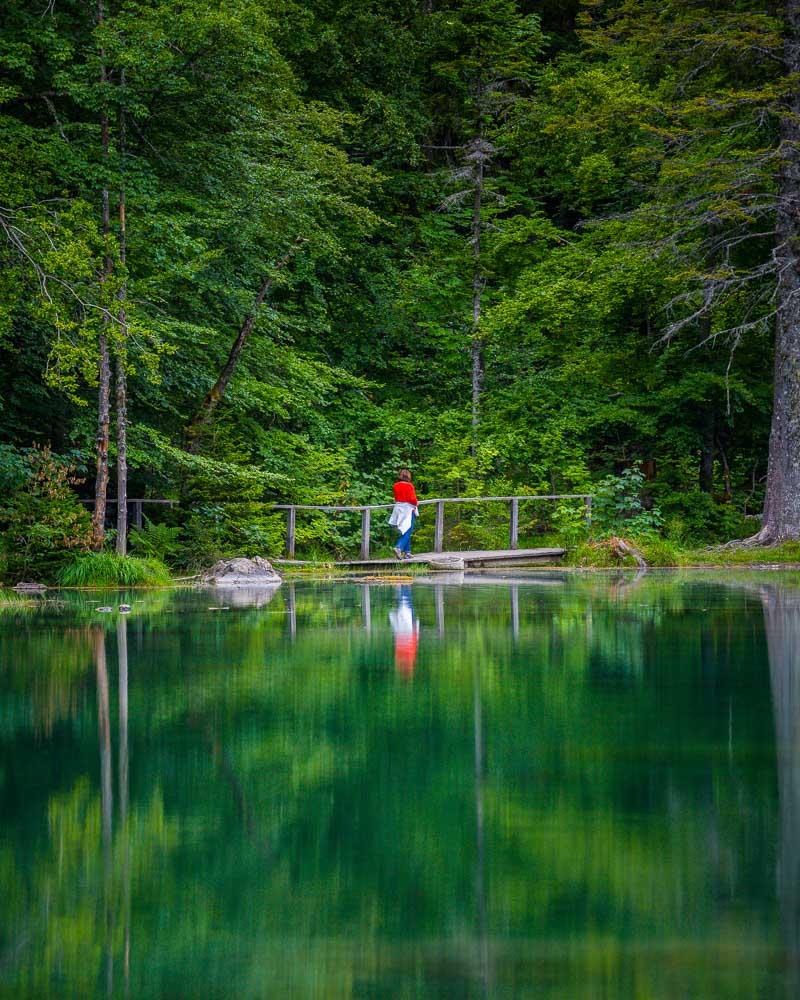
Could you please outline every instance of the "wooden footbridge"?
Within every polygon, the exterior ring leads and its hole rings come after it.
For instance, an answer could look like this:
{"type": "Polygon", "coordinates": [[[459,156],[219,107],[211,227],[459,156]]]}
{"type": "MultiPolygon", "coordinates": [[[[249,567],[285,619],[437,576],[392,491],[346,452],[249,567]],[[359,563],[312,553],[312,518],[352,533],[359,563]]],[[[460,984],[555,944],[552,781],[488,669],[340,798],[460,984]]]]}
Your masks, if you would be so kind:
{"type": "MultiPolygon", "coordinates": [[[[592,514],[592,496],[584,494],[563,495],[530,495],[438,498],[419,501],[419,507],[435,507],[435,519],[432,551],[417,554],[405,561],[371,556],[372,514],[377,511],[390,511],[394,504],[360,505],[330,505],[268,504],[269,509],[286,512],[285,557],[272,560],[279,565],[314,565],[309,561],[295,559],[297,518],[304,512],[350,513],[359,515],[361,520],[360,557],[336,561],[334,566],[357,569],[393,567],[410,563],[445,568],[470,568],[507,567],[540,564],[559,560],[566,552],[560,548],[519,548],[520,503],[572,500],[582,502],[587,523],[591,528],[592,514]],[[448,505],[498,503],[508,505],[509,533],[509,548],[494,550],[446,550],[445,545],[445,509],[448,505]]],[[[178,500],[132,498],[127,501],[133,512],[132,525],[141,528],[143,504],[180,505],[178,500]]],[[[108,504],[112,505],[117,502],[109,497],[108,504]]]]}
{"type": "Polygon", "coordinates": [[[587,522],[591,527],[592,511],[592,495],[579,494],[565,495],[532,495],[438,498],[419,501],[419,507],[431,506],[435,508],[434,542],[432,551],[415,555],[404,561],[391,558],[371,558],[371,537],[372,515],[374,511],[391,511],[393,504],[364,505],[356,506],[276,504],[273,509],[287,511],[286,548],[286,559],[273,560],[280,565],[304,565],[295,558],[297,513],[303,511],[361,514],[361,542],[359,559],[336,561],[335,566],[358,569],[389,567],[408,564],[439,565],[443,568],[479,568],[533,565],[560,560],[566,552],[560,548],[519,548],[519,511],[521,502],[574,500],[583,502],[587,522]],[[509,545],[507,549],[458,551],[445,549],[445,507],[449,504],[477,504],[482,503],[501,503],[509,505],[509,545]]]}

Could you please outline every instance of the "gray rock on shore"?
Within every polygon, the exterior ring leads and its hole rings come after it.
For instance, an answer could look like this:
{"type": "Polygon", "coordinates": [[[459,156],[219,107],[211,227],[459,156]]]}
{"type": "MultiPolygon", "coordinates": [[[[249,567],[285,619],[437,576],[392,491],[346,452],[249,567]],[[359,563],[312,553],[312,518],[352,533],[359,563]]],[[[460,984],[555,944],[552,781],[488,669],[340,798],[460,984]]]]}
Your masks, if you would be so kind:
{"type": "Polygon", "coordinates": [[[201,576],[202,582],[211,585],[219,587],[245,587],[249,588],[268,587],[274,587],[282,583],[282,578],[274,569],[268,560],[261,557],[251,558],[237,558],[220,560],[201,576]]]}
{"type": "Polygon", "coordinates": [[[456,556],[448,556],[450,557],[432,558],[429,562],[429,570],[439,572],[463,571],[465,567],[464,559],[456,556]]]}

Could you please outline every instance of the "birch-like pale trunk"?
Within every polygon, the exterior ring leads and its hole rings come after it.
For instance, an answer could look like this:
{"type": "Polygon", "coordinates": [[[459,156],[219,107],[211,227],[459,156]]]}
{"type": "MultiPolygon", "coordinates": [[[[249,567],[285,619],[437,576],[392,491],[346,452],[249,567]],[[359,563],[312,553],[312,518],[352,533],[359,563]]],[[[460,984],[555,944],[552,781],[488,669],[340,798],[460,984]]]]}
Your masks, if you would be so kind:
{"type": "Polygon", "coordinates": [[[484,280],[481,255],[483,185],[484,187],[484,164],[481,151],[475,166],[475,182],[473,204],[472,233],[473,257],[472,296],[471,366],[472,386],[472,420],[473,452],[476,448],[480,421],[480,409],[484,378],[484,356],[482,334],[480,326],[484,280]]]}
{"type": "MultiPolygon", "coordinates": [[[[773,409],[763,527],[755,539],[762,544],[800,538],[800,87],[796,82],[780,126],[781,166],[778,181],[778,201],[776,227],[777,245],[775,253],[778,270],[773,409]]],[[[784,58],[786,75],[795,77],[800,71],[800,0],[786,0],[784,58]]]]}
{"type": "MultiPolygon", "coordinates": [[[[107,327],[109,319],[108,312],[104,308],[103,327],[98,339],[98,401],[96,443],[96,473],[94,507],[92,522],[92,547],[97,550],[101,549],[105,538],[105,524],[108,482],[108,459],[110,428],[110,394],[111,372],[107,327]]],[[[101,215],[104,250],[103,268],[100,280],[103,287],[112,273],[112,262],[109,250],[110,230],[110,202],[107,176],[110,156],[110,132],[108,115],[104,106],[100,116],[102,160],[104,179],[101,197],[101,215]]],[[[100,84],[105,85],[108,79],[104,50],[101,50],[100,84]]],[[[103,0],[98,0],[97,13],[97,24],[102,26],[105,16],[103,0]]],[[[105,103],[105,93],[100,95],[105,103]]]]}
{"type": "MultiPolygon", "coordinates": [[[[116,552],[122,556],[127,553],[127,380],[126,372],[128,331],[126,310],[127,284],[126,279],[119,288],[118,331],[119,344],[116,354],[116,409],[117,431],[117,521],[116,552]]],[[[126,153],[126,124],[124,106],[119,115],[120,173],[119,206],[119,257],[123,270],[126,265],[127,242],[126,237],[126,197],[124,167],[124,160],[126,153]]],[[[120,85],[124,89],[125,78],[123,69],[120,75],[120,85]]]]}

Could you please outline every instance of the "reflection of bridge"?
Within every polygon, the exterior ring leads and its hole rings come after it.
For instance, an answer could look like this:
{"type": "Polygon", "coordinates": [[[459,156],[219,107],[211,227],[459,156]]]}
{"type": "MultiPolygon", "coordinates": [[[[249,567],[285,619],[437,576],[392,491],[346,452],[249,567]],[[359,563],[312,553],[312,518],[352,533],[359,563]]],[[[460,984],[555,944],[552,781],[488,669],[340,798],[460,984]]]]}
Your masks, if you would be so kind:
{"type": "MultiPolygon", "coordinates": [[[[460,578],[457,582],[459,588],[466,584],[489,585],[500,586],[508,591],[509,624],[513,638],[518,640],[520,631],[520,586],[555,587],[564,585],[564,575],[556,573],[547,575],[518,577],[479,576],[460,578]]],[[[433,603],[435,616],[423,622],[423,628],[434,629],[440,638],[445,635],[445,591],[457,581],[444,574],[438,576],[414,578],[414,587],[421,585],[432,590],[434,597],[433,603]]],[[[379,584],[374,580],[367,582],[357,580],[353,582],[359,589],[361,626],[368,636],[373,632],[372,588],[377,587],[379,592],[386,592],[386,584],[379,584]]],[[[294,581],[287,581],[279,588],[273,588],[269,593],[268,601],[280,592],[285,603],[289,636],[293,642],[297,636],[298,620],[296,594],[296,585],[294,581]]],[[[258,600],[258,592],[244,589],[241,594],[249,594],[253,600],[258,600]]],[[[395,583],[392,590],[396,593],[402,588],[395,583]]]]}

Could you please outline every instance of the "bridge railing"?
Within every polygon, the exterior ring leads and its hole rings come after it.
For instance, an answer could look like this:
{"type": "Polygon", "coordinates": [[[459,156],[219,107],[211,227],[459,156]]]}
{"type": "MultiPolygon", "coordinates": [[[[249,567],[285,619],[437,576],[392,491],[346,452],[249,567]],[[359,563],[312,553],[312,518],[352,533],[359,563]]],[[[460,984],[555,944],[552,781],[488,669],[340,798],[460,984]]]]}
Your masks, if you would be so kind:
{"type": "MultiPolygon", "coordinates": [[[[593,495],[585,494],[570,494],[566,495],[529,495],[439,498],[418,501],[420,506],[436,506],[433,551],[438,553],[443,552],[445,504],[470,504],[488,502],[507,502],[509,506],[509,548],[515,551],[519,546],[519,505],[521,501],[581,500],[584,504],[587,523],[591,529],[593,495]]],[[[295,559],[296,531],[296,511],[347,512],[361,513],[361,536],[360,559],[365,561],[370,559],[371,525],[371,515],[373,511],[391,509],[395,504],[388,504],[343,506],[333,505],[273,504],[271,509],[287,511],[286,546],[286,558],[295,559]]]]}
{"type": "MultiPolygon", "coordinates": [[[[435,506],[435,518],[433,552],[440,553],[444,549],[445,504],[468,504],[504,502],[509,504],[509,548],[515,551],[519,546],[519,502],[580,500],[584,503],[587,525],[591,528],[593,495],[586,494],[545,495],[529,495],[433,498],[419,501],[419,506],[435,506]]],[[[287,518],[286,533],[286,557],[294,560],[296,548],[296,520],[298,511],[311,511],[337,513],[348,512],[361,514],[361,535],[360,558],[365,561],[370,559],[371,531],[371,516],[373,511],[391,510],[393,503],[367,505],[316,505],[294,504],[268,504],[270,509],[286,511],[287,518]]],[[[127,503],[133,508],[133,526],[142,528],[143,504],[179,505],[179,501],[147,498],[130,498],[127,503]]],[[[107,502],[110,506],[117,503],[116,499],[108,498],[107,502]]],[[[93,500],[83,500],[88,504],[94,504],[93,500]]]]}

